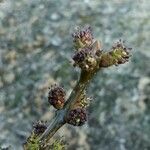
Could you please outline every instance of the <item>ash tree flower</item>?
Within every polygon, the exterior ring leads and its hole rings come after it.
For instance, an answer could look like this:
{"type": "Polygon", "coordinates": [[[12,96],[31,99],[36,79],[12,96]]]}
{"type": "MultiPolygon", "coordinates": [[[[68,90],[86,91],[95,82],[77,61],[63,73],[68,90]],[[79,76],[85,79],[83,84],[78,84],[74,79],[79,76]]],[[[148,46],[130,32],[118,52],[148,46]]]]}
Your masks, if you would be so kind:
{"type": "Polygon", "coordinates": [[[88,28],[87,29],[83,28],[83,29],[77,31],[73,34],[74,36],[74,43],[76,51],[75,52],[74,56],[73,57],[74,65],[82,69],[80,70],[91,71],[95,71],[101,69],[99,68],[110,67],[108,66],[123,64],[127,62],[131,56],[130,52],[131,50],[131,48],[126,47],[123,41],[121,40],[114,44],[109,52],[107,52],[103,50],[101,50],[101,46],[99,41],[94,39],[93,37],[92,30],[88,28]],[[84,42],[86,41],[91,41],[89,42],[84,42]],[[76,42],[79,41],[81,42],[76,42]]]}
{"type": "Polygon", "coordinates": [[[86,109],[82,108],[78,108],[70,110],[66,118],[66,122],[69,124],[76,126],[82,126],[87,120],[87,113],[86,109]]]}
{"type": "Polygon", "coordinates": [[[99,66],[102,67],[110,67],[108,66],[123,64],[129,61],[129,59],[131,56],[130,52],[131,50],[132,49],[125,46],[123,41],[121,40],[120,40],[116,43],[115,43],[110,52],[106,52],[102,54],[99,66]]]}
{"type": "Polygon", "coordinates": [[[39,135],[43,133],[47,128],[47,127],[46,123],[42,121],[39,121],[34,124],[33,125],[33,132],[37,135],[39,135]]]}
{"type": "Polygon", "coordinates": [[[50,90],[48,94],[48,101],[51,106],[52,104],[54,108],[58,109],[62,109],[64,105],[65,101],[65,97],[66,93],[64,89],[62,88],[64,87],[59,86],[55,84],[56,85],[52,85],[50,88],[50,90]]]}
{"type": "Polygon", "coordinates": [[[72,34],[74,45],[75,48],[77,49],[89,46],[90,45],[93,43],[93,37],[92,30],[90,26],[86,26],[82,28],[79,27],[75,30],[77,31],[72,34]]]}
{"type": "Polygon", "coordinates": [[[73,66],[80,68],[80,74],[79,79],[67,100],[65,99],[66,93],[62,86],[55,85],[57,84],[51,86],[48,95],[48,100],[49,104],[56,108],[56,115],[47,128],[45,123],[41,122],[37,122],[33,127],[33,131],[31,135],[24,146],[25,150],[33,149],[33,147],[37,149],[45,149],[49,145],[49,141],[52,136],[57,132],[57,130],[67,123],[76,126],[80,126],[84,125],[88,118],[87,108],[90,104],[90,99],[87,95],[85,91],[90,81],[98,71],[102,68],[106,68],[115,65],[119,65],[128,62],[131,56],[131,48],[128,48],[122,40],[120,40],[112,46],[112,48],[108,51],[102,50],[101,44],[98,40],[94,39],[91,27],[87,26],[82,28],[78,28],[73,34],[72,33],[75,52],[72,58],[74,62],[73,66]]]}
{"type": "Polygon", "coordinates": [[[91,47],[86,47],[81,49],[79,50],[81,51],[77,51],[73,57],[74,62],[74,66],[78,66],[83,70],[87,70],[85,71],[92,70],[96,67],[97,63],[94,52],[93,51],[91,47]]]}

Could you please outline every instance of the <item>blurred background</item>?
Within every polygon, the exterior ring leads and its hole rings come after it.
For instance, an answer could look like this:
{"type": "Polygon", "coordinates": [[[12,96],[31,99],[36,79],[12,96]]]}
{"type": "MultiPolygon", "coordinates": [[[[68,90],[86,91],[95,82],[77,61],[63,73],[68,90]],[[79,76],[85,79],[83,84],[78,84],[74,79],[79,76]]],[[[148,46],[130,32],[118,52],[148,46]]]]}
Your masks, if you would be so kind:
{"type": "Polygon", "coordinates": [[[149,40],[150,36],[150,0],[144,0],[81,0],[4,0],[0,2],[0,143],[1,147],[10,147],[10,149],[18,150],[22,150],[22,144],[29,135],[32,129],[32,124],[39,120],[50,120],[54,114],[54,109],[48,105],[47,98],[48,92],[48,88],[51,84],[56,83],[63,85],[69,95],[74,84],[78,77],[79,70],[75,68],[69,63],[74,52],[73,50],[71,34],[76,26],[82,26],[89,24],[93,29],[95,37],[101,41],[104,50],[109,50],[114,42],[120,38],[125,40],[127,45],[133,48],[132,58],[129,63],[116,67],[110,67],[99,72],[92,82],[88,90],[88,94],[94,98],[89,109],[89,120],[87,124],[82,127],[74,127],[67,125],[62,128],[56,133],[55,138],[59,138],[63,135],[68,144],[67,149],[72,150],[150,150],[150,44],[149,40]]]}

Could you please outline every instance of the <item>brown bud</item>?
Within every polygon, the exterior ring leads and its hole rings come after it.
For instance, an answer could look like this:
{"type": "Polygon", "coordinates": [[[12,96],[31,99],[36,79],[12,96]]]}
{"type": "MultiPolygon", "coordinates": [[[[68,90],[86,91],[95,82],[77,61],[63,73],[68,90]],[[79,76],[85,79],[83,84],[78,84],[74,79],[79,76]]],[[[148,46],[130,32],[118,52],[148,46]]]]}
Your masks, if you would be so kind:
{"type": "Polygon", "coordinates": [[[83,28],[77,28],[76,32],[72,34],[73,38],[74,45],[76,49],[83,48],[83,47],[91,45],[93,42],[93,37],[91,27],[87,26],[83,28]]]}
{"type": "Polygon", "coordinates": [[[33,130],[36,135],[39,135],[43,133],[47,128],[47,127],[46,123],[42,121],[40,121],[36,122],[33,126],[34,130],[33,130]]]}
{"type": "Polygon", "coordinates": [[[83,70],[89,71],[92,70],[96,67],[97,63],[95,54],[91,47],[86,47],[88,48],[83,48],[79,50],[81,51],[77,51],[73,57],[74,63],[75,61],[74,66],[78,66],[79,67],[83,70]]]}
{"type": "Polygon", "coordinates": [[[86,109],[80,108],[75,108],[77,109],[70,110],[66,118],[66,122],[69,124],[76,126],[82,126],[87,120],[87,114],[86,109]]]}
{"type": "Polygon", "coordinates": [[[66,94],[63,88],[55,84],[56,85],[52,85],[49,92],[48,98],[48,102],[52,105],[57,109],[59,109],[63,108],[65,101],[65,96],[66,94]]]}
{"type": "Polygon", "coordinates": [[[108,52],[102,53],[100,62],[99,66],[102,67],[110,67],[108,66],[123,64],[129,61],[130,56],[131,58],[130,52],[131,48],[127,48],[124,44],[124,41],[119,40],[119,42],[118,42],[112,47],[112,51],[108,52]]]}

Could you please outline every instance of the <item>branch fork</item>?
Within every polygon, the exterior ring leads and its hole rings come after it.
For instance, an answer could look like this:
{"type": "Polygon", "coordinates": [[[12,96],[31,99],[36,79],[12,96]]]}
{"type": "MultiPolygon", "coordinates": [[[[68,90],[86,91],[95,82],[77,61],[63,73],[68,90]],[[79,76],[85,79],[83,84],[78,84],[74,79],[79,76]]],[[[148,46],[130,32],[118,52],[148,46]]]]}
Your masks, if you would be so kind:
{"type": "Polygon", "coordinates": [[[87,99],[85,95],[83,97],[83,94],[89,83],[96,73],[103,68],[109,67],[115,65],[123,64],[127,62],[131,56],[130,53],[131,48],[127,48],[124,44],[124,42],[120,40],[112,46],[111,50],[108,52],[102,50],[102,46],[98,40],[94,40],[91,28],[87,26],[83,28],[77,28],[77,31],[72,35],[74,44],[75,52],[73,58],[74,64],[72,64],[76,67],[79,67],[81,71],[79,79],[76,84],[69,97],[67,101],[65,103],[65,94],[64,90],[60,87],[55,86],[51,87],[51,89],[49,93],[49,103],[55,107],[57,109],[56,114],[47,128],[43,133],[37,136],[39,138],[36,140],[40,142],[38,143],[48,143],[51,138],[57,131],[59,129],[64,125],[67,123],[69,123],[73,125],[82,125],[85,123],[87,114],[86,113],[86,105],[78,105],[78,103],[81,103],[83,98],[85,102],[87,99]]]}

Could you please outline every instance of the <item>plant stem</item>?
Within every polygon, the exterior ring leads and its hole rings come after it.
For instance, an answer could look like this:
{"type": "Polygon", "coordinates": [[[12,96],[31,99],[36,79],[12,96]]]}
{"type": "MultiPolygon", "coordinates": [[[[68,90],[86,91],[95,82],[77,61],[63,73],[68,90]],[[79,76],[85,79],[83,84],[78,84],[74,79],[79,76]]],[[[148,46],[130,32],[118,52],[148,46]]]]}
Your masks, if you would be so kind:
{"type": "Polygon", "coordinates": [[[46,139],[46,141],[50,139],[57,131],[57,130],[65,124],[64,117],[65,113],[64,110],[59,110],[56,114],[56,115],[52,120],[50,124],[43,134],[40,136],[39,141],[41,141],[45,139],[46,139]]]}
{"type": "Polygon", "coordinates": [[[43,134],[40,136],[39,141],[43,141],[44,140],[48,141],[57,131],[60,128],[66,123],[65,120],[65,118],[68,112],[80,97],[85,89],[90,80],[93,76],[95,72],[95,71],[92,72],[88,72],[82,71],[80,77],[80,78],[76,84],[76,85],[72,91],[68,99],[65,104],[64,108],[62,110],[58,110],[55,117],[54,118],[51,123],[43,134]]]}
{"type": "Polygon", "coordinates": [[[74,107],[74,105],[81,95],[85,89],[90,80],[91,79],[93,74],[91,73],[82,71],[80,77],[80,78],[73,90],[64,107],[65,109],[70,110],[70,107],[71,109],[73,105],[74,107]]]}

